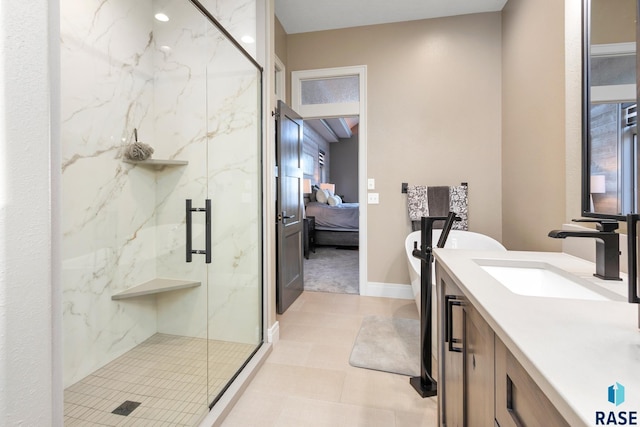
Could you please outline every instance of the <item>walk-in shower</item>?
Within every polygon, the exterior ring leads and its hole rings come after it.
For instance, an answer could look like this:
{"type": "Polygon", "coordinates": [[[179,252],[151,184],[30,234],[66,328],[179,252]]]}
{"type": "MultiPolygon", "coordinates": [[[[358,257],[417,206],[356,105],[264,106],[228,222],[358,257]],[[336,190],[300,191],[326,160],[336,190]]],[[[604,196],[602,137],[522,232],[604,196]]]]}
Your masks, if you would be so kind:
{"type": "Polygon", "coordinates": [[[261,68],[218,22],[238,32],[255,30],[255,2],[209,1],[204,4],[187,0],[113,0],[107,1],[61,0],[62,125],[63,312],[65,425],[109,424],[196,425],[262,344],[262,275],[261,68]],[[126,147],[137,139],[153,148],[152,158],[139,162],[123,157],[126,147]]]}

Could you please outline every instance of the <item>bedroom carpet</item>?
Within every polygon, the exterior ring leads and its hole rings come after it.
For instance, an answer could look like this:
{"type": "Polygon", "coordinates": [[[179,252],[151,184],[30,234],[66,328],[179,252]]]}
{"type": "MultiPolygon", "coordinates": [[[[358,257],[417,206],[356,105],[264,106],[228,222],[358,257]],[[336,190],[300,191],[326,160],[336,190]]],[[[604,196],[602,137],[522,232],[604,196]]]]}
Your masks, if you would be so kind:
{"type": "Polygon", "coordinates": [[[349,362],[352,366],[388,372],[410,376],[420,376],[420,323],[418,319],[395,318],[376,316],[368,316],[363,319],[361,328],[355,341],[349,362]]]}
{"type": "Polygon", "coordinates": [[[334,247],[324,246],[317,246],[315,253],[309,252],[309,259],[304,259],[304,290],[309,291],[354,294],[359,294],[359,279],[358,250],[338,249],[334,247]]]}

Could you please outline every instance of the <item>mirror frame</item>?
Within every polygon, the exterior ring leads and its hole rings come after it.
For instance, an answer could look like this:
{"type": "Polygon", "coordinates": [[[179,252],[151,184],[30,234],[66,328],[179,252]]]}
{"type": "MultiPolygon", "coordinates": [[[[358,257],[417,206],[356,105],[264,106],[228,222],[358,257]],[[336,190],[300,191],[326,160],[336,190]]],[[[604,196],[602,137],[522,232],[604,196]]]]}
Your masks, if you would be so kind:
{"type": "Polygon", "coordinates": [[[611,217],[610,215],[593,213],[590,209],[590,176],[591,154],[590,121],[590,70],[591,66],[590,53],[590,44],[591,0],[582,0],[582,47],[582,109],[581,114],[582,128],[582,155],[581,188],[581,215],[585,217],[611,217]]]}
{"type": "MultiPolygon", "coordinates": [[[[608,219],[614,219],[620,221],[626,221],[626,215],[620,214],[609,214],[592,212],[590,208],[590,179],[591,157],[591,128],[590,124],[591,96],[591,81],[590,77],[591,61],[590,49],[591,37],[591,0],[582,0],[582,111],[581,115],[582,123],[582,140],[581,207],[581,216],[586,217],[608,219]]],[[[636,46],[638,46],[638,36],[640,32],[640,0],[636,0],[636,46]]],[[[640,85],[637,72],[636,77],[636,103],[640,98],[640,85]]],[[[640,70],[640,55],[636,55],[636,70],[640,70]]],[[[640,170],[636,172],[640,175],[640,170]]]]}

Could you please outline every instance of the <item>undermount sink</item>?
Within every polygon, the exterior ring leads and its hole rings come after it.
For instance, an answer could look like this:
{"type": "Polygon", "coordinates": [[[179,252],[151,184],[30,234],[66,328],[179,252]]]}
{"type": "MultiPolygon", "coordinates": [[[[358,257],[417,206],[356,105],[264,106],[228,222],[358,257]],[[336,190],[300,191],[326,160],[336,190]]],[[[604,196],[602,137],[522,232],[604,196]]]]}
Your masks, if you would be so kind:
{"type": "Polygon", "coordinates": [[[607,290],[598,288],[598,286],[544,262],[481,260],[475,260],[477,264],[510,291],[516,294],[527,296],[589,300],[618,300],[618,296],[607,290]]]}

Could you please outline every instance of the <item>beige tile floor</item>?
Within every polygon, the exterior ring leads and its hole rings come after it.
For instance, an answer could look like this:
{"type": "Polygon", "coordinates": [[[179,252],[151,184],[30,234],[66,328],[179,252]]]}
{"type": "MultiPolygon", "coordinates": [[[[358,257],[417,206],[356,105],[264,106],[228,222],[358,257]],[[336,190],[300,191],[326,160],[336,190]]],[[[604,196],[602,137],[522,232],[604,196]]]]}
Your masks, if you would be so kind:
{"type": "Polygon", "coordinates": [[[66,427],[103,425],[110,426],[162,427],[195,426],[208,412],[208,404],[222,389],[255,349],[253,345],[160,334],[156,334],[133,349],[66,389],[64,393],[64,423],[66,427]],[[115,414],[111,412],[126,401],[140,402],[139,406],[126,416],[115,414]],[[207,367],[210,373],[207,379],[207,367]]]}
{"type": "Polygon", "coordinates": [[[313,292],[304,292],[284,315],[279,316],[280,338],[265,363],[223,423],[223,427],[320,427],[355,426],[370,427],[428,427],[437,425],[437,403],[435,397],[422,399],[409,384],[409,377],[353,367],[348,362],[352,347],[364,316],[377,315],[393,317],[418,318],[415,301],[313,292]]]}

